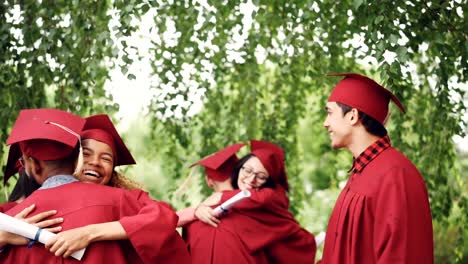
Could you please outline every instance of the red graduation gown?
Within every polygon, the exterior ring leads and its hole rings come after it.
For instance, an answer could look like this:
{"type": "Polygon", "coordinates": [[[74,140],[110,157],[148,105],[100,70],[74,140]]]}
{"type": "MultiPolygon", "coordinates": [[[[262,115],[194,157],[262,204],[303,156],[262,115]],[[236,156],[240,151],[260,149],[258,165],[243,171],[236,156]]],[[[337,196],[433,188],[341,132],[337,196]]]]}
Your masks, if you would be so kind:
{"type": "Polygon", "coordinates": [[[424,181],[417,169],[407,158],[394,148],[389,147],[368,164],[361,173],[352,174],[336,203],[329,221],[324,248],[322,264],[350,263],[433,263],[433,237],[431,215],[427,191],[424,181]]]}
{"type": "Polygon", "coordinates": [[[229,217],[223,218],[221,222],[216,228],[199,221],[195,221],[184,227],[184,236],[192,258],[192,263],[213,264],[236,264],[240,263],[251,264],[265,264],[269,263],[264,252],[250,253],[243,242],[243,238],[237,233],[236,226],[242,224],[242,216],[238,215],[230,215],[229,217]]]}
{"type": "Polygon", "coordinates": [[[59,212],[53,217],[63,217],[64,221],[62,225],[63,231],[95,223],[101,223],[119,220],[129,236],[129,240],[123,241],[106,241],[91,243],[87,248],[83,259],[79,261],[69,258],[56,257],[46,250],[42,244],[37,243],[29,249],[23,246],[9,246],[0,255],[0,263],[110,263],[114,264],[133,263],[190,263],[190,257],[182,240],[175,229],[177,217],[173,211],[164,204],[151,200],[145,192],[139,190],[131,191],[99,185],[76,182],[44,190],[38,190],[17,206],[6,213],[14,215],[31,204],[36,204],[35,213],[54,209],[59,212]]]}
{"type": "Polygon", "coordinates": [[[14,207],[19,203],[16,202],[6,202],[8,203],[0,204],[0,212],[3,213],[4,213],[10,209],[14,207]]]}
{"type": "MultiPolygon", "coordinates": [[[[265,188],[259,191],[251,190],[252,196],[231,208],[230,212],[221,219],[221,223],[216,229],[197,221],[191,225],[188,231],[188,242],[192,255],[193,262],[197,263],[195,256],[204,255],[204,259],[209,259],[213,260],[225,258],[226,250],[222,251],[218,244],[221,239],[225,243],[230,243],[229,254],[239,257],[229,256],[234,260],[243,257],[245,263],[314,263],[316,249],[314,237],[298,225],[293,216],[288,210],[288,201],[283,189],[265,188]],[[210,236],[203,235],[201,231],[207,229],[214,233],[210,236]],[[214,250],[217,246],[221,250],[214,250]],[[228,233],[232,238],[223,233],[228,233]],[[237,244],[236,249],[233,244],[237,244]]],[[[223,192],[222,203],[239,192],[239,190],[223,192]]],[[[221,263],[213,261],[203,263],[221,263]]]]}

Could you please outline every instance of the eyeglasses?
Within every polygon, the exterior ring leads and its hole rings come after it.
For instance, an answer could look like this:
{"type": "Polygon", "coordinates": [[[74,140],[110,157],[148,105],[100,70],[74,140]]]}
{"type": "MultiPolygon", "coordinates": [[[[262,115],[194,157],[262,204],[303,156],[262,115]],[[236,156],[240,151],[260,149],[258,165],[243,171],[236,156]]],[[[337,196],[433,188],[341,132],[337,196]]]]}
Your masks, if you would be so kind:
{"type": "Polygon", "coordinates": [[[242,169],[244,175],[248,177],[254,175],[256,180],[257,180],[260,182],[264,182],[268,180],[268,176],[266,173],[262,172],[254,172],[252,168],[245,166],[244,166],[240,169],[242,169]]]}

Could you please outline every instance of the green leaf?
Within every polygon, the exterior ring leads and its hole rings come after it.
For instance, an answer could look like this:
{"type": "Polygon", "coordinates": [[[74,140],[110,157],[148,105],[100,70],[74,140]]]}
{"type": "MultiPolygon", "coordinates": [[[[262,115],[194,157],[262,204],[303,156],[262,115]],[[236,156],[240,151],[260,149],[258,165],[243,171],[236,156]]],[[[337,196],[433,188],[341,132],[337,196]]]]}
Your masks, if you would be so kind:
{"type": "Polygon", "coordinates": [[[363,4],[364,0],[353,0],[353,6],[356,11],[362,4],[363,4]]]}

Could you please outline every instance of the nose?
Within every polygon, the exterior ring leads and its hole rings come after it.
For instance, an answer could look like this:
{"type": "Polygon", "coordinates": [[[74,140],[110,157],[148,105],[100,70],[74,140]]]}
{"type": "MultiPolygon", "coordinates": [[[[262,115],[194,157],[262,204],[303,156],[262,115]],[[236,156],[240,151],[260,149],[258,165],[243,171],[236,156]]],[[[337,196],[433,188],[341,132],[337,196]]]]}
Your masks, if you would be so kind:
{"type": "Polygon", "coordinates": [[[328,123],[328,118],[325,118],[324,123],[323,121],[323,126],[326,128],[328,128],[329,124],[328,123]]]}
{"type": "Polygon", "coordinates": [[[88,164],[97,166],[99,163],[99,159],[97,155],[88,155],[88,156],[84,158],[84,162],[88,164]]]}
{"type": "Polygon", "coordinates": [[[248,183],[254,183],[256,179],[256,177],[255,173],[250,174],[248,177],[247,175],[247,179],[248,183]]]}

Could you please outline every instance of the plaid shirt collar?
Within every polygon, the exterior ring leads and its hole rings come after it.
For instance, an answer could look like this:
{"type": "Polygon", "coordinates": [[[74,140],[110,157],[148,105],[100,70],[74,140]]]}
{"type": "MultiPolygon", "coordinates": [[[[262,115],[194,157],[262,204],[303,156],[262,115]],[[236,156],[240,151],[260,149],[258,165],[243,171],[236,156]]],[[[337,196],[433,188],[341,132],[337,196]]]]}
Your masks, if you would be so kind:
{"type": "Polygon", "coordinates": [[[381,153],[386,149],[391,146],[391,144],[390,139],[388,135],[385,136],[380,138],[371,145],[365,150],[356,158],[355,158],[353,162],[353,167],[349,170],[353,173],[360,173],[366,166],[368,164],[381,153]]]}

